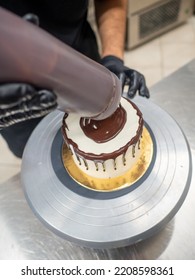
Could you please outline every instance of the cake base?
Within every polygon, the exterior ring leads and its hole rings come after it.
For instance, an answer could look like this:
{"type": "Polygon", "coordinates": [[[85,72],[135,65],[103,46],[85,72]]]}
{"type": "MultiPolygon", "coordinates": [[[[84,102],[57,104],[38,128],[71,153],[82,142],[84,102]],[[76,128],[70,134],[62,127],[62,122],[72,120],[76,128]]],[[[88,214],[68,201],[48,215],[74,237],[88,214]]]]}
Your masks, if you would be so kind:
{"type": "Polygon", "coordinates": [[[96,178],[88,175],[81,170],[79,168],[75,163],[72,156],[71,152],[65,143],[62,148],[62,158],[64,166],[71,177],[78,183],[82,186],[91,189],[98,191],[105,191],[109,192],[115,190],[124,188],[129,187],[133,184],[143,176],[147,170],[151,162],[153,154],[153,142],[150,134],[147,128],[145,126],[143,129],[142,138],[140,143],[140,147],[141,153],[139,158],[132,168],[122,175],[113,178],[103,179],[96,178]]]}

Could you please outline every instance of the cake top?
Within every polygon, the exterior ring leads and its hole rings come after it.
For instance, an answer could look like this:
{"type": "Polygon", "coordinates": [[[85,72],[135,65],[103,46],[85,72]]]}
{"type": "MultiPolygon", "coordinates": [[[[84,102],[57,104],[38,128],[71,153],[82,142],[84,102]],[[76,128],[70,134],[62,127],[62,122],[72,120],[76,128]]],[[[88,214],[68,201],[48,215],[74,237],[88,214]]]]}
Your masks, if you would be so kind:
{"type": "Polygon", "coordinates": [[[130,145],[136,144],[140,137],[142,132],[143,125],[143,121],[142,114],[135,104],[125,98],[121,98],[121,104],[118,108],[114,114],[107,119],[97,121],[80,118],[77,114],[65,114],[63,120],[63,124],[62,131],[65,141],[68,145],[72,145],[75,151],[81,156],[87,159],[95,160],[99,161],[104,160],[111,158],[115,158],[123,152],[123,153],[127,150],[130,145]]]}
{"type": "Polygon", "coordinates": [[[110,117],[100,121],[91,119],[81,118],[80,121],[80,126],[83,131],[87,137],[98,143],[104,143],[108,141],[109,141],[117,136],[123,128],[126,122],[127,115],[125,110],[124,109],[120,104],[116,111],[110,117]]]}

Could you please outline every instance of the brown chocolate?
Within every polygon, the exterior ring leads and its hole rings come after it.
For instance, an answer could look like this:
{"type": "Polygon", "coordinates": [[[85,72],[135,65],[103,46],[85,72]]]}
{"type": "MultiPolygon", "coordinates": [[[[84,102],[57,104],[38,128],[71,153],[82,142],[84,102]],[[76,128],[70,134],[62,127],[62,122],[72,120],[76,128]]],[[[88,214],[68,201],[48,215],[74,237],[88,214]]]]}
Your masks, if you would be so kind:
{"type": "Polygon", "coordinates": [[[67,136],[65,126],[68,130],[66,123],[66,121],[67,115],[65,115],[63,119],[62,132],[64,140],[67,145],[67,146],[72,145],[75,152],[80,158],[94,161],[96,163],[102,163],[106,160],[111,159],[115,160],[119,155],[123,155],[124,158],[126,153],[126,152],[131,145],[135,145],[138,143],[139,146],[139,140],[141,136],[143,127],[143,120],[141,111],[138,108],[135,104],[127,99],[127,100],[134,108],[137,112],[137,114],[139,117],[139,125],[137,129],[136,134],[126,145],[117,150],[112,152],[113,153],[104,153],[100,154],[86,153],[85,152],[80,150],[78,147],[77,143],[74,142],[73,139],[69,139],[67,136]]]}
{"type": "Polygon", "coordinates": [[[122,106],[120,105],[114,113],[109,117],[103,120],[97,120],[82,118],[80,120],[80,126],[86,136],[94,141],[98,143],[104,143],[114,138],[118,135],[125,125],[127,116],[126,117],[126,112],[122,106]]]}

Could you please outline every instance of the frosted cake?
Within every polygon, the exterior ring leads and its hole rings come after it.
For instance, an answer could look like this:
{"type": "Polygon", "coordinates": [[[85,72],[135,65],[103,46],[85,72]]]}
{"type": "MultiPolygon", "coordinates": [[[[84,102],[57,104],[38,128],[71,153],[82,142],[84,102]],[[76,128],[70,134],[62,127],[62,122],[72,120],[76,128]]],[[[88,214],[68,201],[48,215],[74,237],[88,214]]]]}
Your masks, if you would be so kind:
{"type": "Polygon", "coordinates": [[[74,161],[80,170],[90,176],[102,179],[107,179],[122,175],[128,171],[137,161],[140,155],[140,144],[143,127],[143,121],[142,114],[136,105],[132,102],[124,98],[121,98],[121,103],[113,115],[104,120],[98,121],[90,119],[81,118],[76,114],[72,113],[64,115],[62,127],[62,132],[64,140],[71,152],[74,161]]]}

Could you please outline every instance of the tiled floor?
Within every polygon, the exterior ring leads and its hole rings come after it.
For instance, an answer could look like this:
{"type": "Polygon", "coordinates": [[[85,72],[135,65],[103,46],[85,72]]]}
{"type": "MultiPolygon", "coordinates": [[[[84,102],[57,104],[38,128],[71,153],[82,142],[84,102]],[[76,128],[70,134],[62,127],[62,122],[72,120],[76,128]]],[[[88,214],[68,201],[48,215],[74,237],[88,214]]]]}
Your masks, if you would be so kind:
{"type": "Polygon", "coordinates": [[[186,22],[186,23],[163,35],[158,38],[151,41],[129,52],[125,52],[125,61],[126,65],[139,71],[144,74],[146,80],[149,87],[179,68],[194,58],[195,58],[195,15],[186,22]]]}
{"type": "MultiPolygon", "coordinates": [[[[145,75],[147,83],[149,87],[151,86],[182,66],[187,63],[195,57],[195,17],[192,17],[188,22],[165,34],[133,50],[125,52],[125,64],[131,68],[133,68],[139,71],[145,75]]],[[[17,158],[10,152],[1,136],[0,137],[0,184],[8,179],[19,172],[20,172],[21,164],[21,160],[17,158]]]]}

